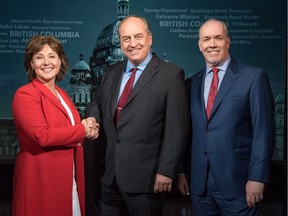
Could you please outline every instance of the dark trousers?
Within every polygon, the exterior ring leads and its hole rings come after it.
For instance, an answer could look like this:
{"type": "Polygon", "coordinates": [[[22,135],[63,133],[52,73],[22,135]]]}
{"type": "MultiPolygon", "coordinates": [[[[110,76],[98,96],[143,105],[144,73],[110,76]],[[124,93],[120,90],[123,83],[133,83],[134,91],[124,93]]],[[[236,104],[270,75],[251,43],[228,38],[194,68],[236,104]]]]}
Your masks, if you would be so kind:
{"type": "Polygon", "coordinates": [[[213,176],[210,170],[208,176],[207,190],[204,195],[200,195],[192,194],[192,200],[193,212],[195,216],[258,216],[259,214],[257,208],[248,208],[245,197],[240,197],[232,200],[228,200],[223,197],[219,191],[216,185],[213,176]]]}
{"type": "Polygon", "coordinates": [[[101,186],[101,216],[131,216],[161,216],[163,205],[163,200],[161,194],[147,193],[149,194],[127,193],[119,189],[119,188],[115,179],[111,186],[107,186],[103,184],[101,186]]]}

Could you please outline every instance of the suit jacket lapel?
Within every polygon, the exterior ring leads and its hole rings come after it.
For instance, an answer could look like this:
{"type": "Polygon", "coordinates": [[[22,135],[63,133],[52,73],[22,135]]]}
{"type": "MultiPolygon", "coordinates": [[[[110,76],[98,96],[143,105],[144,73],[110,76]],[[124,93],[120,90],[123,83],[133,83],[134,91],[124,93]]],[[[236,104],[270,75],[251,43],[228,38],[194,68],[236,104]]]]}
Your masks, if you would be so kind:
{"type": "Polygon", "coordinates": [[[130,102],[153,77],[157,72],[159,61],[158,57],[154,54],[152,58],[148,64],[145,69],[142,73],[135,85],[127,101],[125,106],[130,103],[130,102]]]}
{"type": "Polygon", "coordinates": [[[215,111],[216,111],[221,103],[221,102],[227,93],[231,88],[238,77],[237,74],[239,72],[237,68],[237,63],[235,60],[231,59],[230,63],[226,71],[220,87],[216,97],[214,105],[212,110],[210,119],[212,119],[215,111]]]}
{"type": "Polygon", "coordinates": [[[119,92],[122,79],[123,73],[125,69],[126,65],[126,61],[121,65],[119,70],[111,71],[108,73],[113,73],[114,77],[113,78],[111,91],[112,105],[111,109],[112,115],[111,115],[113,118],[117,105],[119,92]]]}
{"type": "Polygon", "coordinates": [[[197,100],[191,99],[191,103],[197,103],[197,104],[199,107],[199,109],[203,118],[206,119],[206,114],[204,98],[204,88],[205,76],[205,72],[203,69],[198,76],[194,77],[192,84],[191,94],[195,95],[197,96],[192,98],[197,98],[197,100]]]}
{"type": "Polygon", "coordinates": [[[33,81],[33,83],[38,90],[49,100],[64,113],[68,118],[68,115],[65,109],[61,104],[60,102],[46,86],[36,78],[33,81]]]}

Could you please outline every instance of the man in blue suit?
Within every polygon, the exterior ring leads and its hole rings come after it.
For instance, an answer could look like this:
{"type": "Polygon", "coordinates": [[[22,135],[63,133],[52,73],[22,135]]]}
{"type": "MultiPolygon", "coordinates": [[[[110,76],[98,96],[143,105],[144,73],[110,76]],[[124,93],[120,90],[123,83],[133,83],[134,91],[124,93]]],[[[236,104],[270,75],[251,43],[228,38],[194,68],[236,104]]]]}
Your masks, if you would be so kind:
{"type": "MultiPolygon", "coordinates": [[[[257,204],[263,199],[264,186],[269,180],[269,173],[274,143],[274,100],[268,79],[263,69],[237,62],[229,53],[230,40],[227,27],[223,21],[211,19],[203,23],[199,30],[199,48],[205,59],[206,67],[186,80],[190,103],[192,140],[191,145],[191,174],[190,178],[192,203],[194,215],[199,216],[239,216],[258,215],[257,204]],[[213,77],[212,68],[217,68],[218,74],[217,94],[210,114],[206,114],[210,98],[209,93],[213,77]]],[[[189,194],[187,182],[185,176],[179,176],[178,189],[183,194],[189,194]]]]}

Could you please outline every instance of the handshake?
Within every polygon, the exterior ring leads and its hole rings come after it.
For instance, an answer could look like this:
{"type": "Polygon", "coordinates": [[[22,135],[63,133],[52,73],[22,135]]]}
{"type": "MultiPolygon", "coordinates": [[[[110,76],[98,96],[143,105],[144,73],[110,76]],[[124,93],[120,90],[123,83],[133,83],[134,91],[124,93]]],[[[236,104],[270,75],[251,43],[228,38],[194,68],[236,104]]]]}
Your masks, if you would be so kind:
{"type": "Polygon", "coordinates": [[[84,125],[86,134],[85,137],[88,139],[94,140],[94,139],[98,138],[99,134],[99,130],[100,126],[99,123],[97,123],[95,118],[93,117],[89,117],[85,119],[83,119],[81,123],[84,125]]]}

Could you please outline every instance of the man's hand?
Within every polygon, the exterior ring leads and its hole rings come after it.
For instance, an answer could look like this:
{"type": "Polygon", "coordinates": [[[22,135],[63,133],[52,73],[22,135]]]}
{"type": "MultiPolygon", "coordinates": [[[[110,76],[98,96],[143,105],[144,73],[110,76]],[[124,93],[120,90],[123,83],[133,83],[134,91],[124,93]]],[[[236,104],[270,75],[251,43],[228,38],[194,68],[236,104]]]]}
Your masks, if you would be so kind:
{"type": "Polygon", "coordinates": [[[84,125],[86,134],[85,138],[86,137],[88,139],[93,139],[91,140],[98,138],[99,134],[99,129],[100,127],[98,123],[97,123],[95,118],[93,117],[89,117],[85,119],[83,119],[81,123],[84,125]]]}
{"type": "Polygon", "coordinates": [[[185,195],[189,195],[189,188],[187,178],[185,175],[179,175],[177,178],[177,188],[180,193],[184,196],[185,195]]]}
{"type": "Polygon", "coordinates": [[[263,200],[264,184],[264,183],[253,181],[248,180],[247,184],[246,185],[246,198],[247,204],[249,208],[254,207],[256,207],[256,204],[263,200]]]}
{"type": "Polygon", "coordinates": [[[163,192],[171,192],[172,188],[172,180],[173,182],[172,178],[159,174],[156,174],[156,177],[154,187],[154,193],[163,192]]]}

